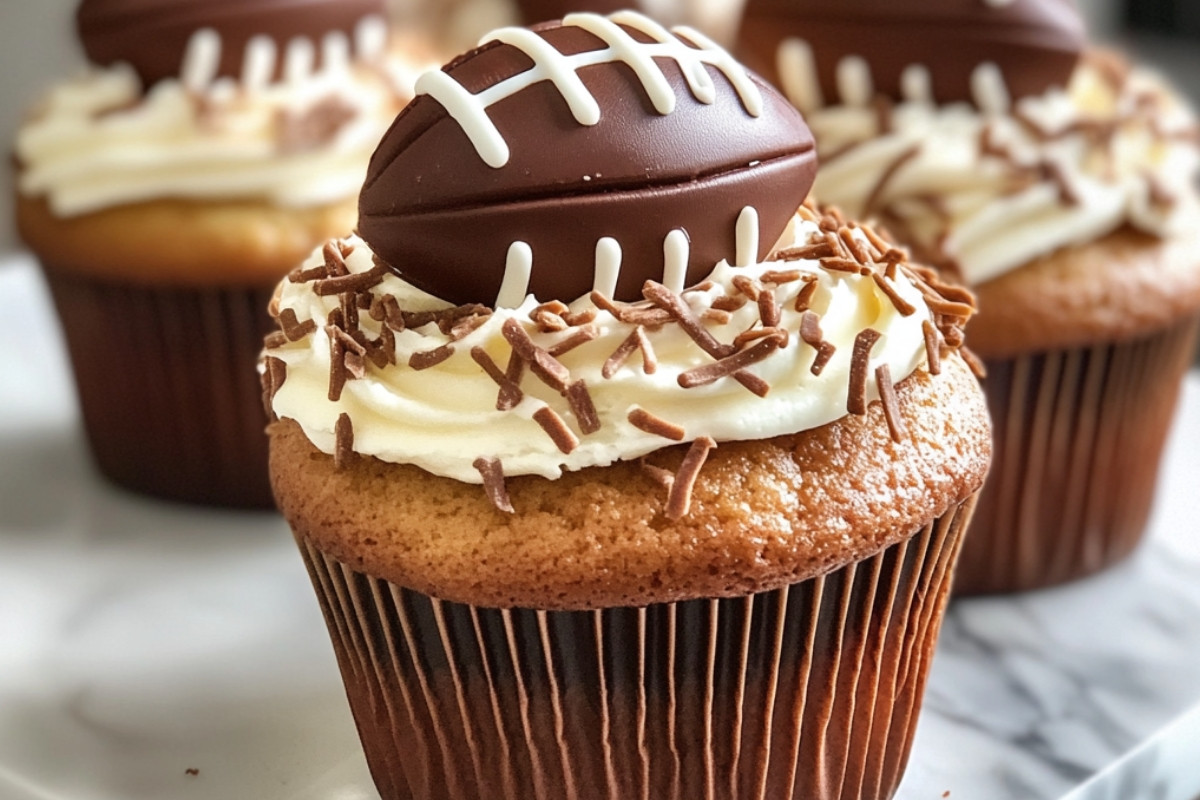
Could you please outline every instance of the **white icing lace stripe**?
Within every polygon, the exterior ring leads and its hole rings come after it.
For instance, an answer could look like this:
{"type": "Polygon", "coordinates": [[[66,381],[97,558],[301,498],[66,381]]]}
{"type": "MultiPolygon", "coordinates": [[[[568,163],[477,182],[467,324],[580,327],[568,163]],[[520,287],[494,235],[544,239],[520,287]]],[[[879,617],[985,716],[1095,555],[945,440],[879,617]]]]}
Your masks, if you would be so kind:
{"type": "Polygon", "coordinates": [[[510,150],[486,111],[493,105],[543,80],[550,80],[569,106],[575,119],[585,126],[599,122],[600,108],[577,74],[580,68],[619,61],[634,70],[658,114],[672,113],[677,98],[656,58],[670,58],[678,64],[697,100],[708,103],[715,99],[715,88],[704,65],[710,65],[722,72],[737,92],[746,111],[757,118],[764,108],[761,94],[745,70],[730,55],[700,34],[685,28],[674,29],[696,43],[700,49],[691,46],[643,16],[632,12],[621,12],[610,18],[588,13],[569,14],[562,23],[588,31],[606,43],[608,47],[565,56],[539,36],[524,29],[503,28],[482,38],[481,44],[496,40],[519,49],[533,61],[535,66],[473,95],[441,69],[421,75],[416,84],[416,94],[427,94],[439,102],[464,131],[484,162],[496,169],[507,164],[510,150]],[[632,37],[621,25],[637,30],[656,40],[645,44],[632,37]]]}
{"type": "Polygon", "coordinates": [[[507,253],[506,265],[501,287],[498,293],[495,308],[515,308],[521,305],[528,293],[528,284],[532,269],[533,256],[530,246],[521,240],[511,243],[507,253]]]}
{"type": "Polygon", "coordinates": [[[927,67],[922,64],[910,64],[901,72],[901,90],[905,100],[917,103],[929,103],[933,101],[932,84],[931,75],[927,67]]]}
{"type": "Polygon", "coordinates": [[[576,121],[581,125],[590,126],[597,124],[600,118],[600,108],[594,97],[588,91],[567,57],[561,53],[535,32],[522,28],[504,28],[494,32],[491,38],[518,48],[531,57],[548,80],[552,82],[566,101],[576,121]]]}
{"type": "Polygon", "coordinates": [[[384,18],[378,15],[370,15],[361,19],[356,25],[354,31],[354,37],[355,47],[359,58],[370,60],[381,58],[385,53],[387,47],[388,33],[388,23],[384,18]]]}
{"type": "MultiPolygon", "coordinates": [[[[703,63],[694,59],[678,62],[689,85],[689,89],[697,100],[705,104],[711,104],[715,99],[715,85],[703,63]]],[[[642,23],[641,31],[662,44],[669,44],[676,39],[666,28],[655,22],[635,14],[636,19],[631,19],[628,24],[633,28],[642,23]]],[[[620,23],[623,15],[620,11],[608,17],[613,23],[620,23]]]]}
{"type": "Polygon", "coordinates": [[[739,214],[736,224],[736,231],[735,266],[744,267],[757,262],[759,243],[759,220],[757,210],[751,206],[745,206],[739,214]]]}
{"type": "Polygon", "coordinates": [[[872,74],[869,65],[865,59],[856,55],[850,55],[840,60],[837,66],[836,80],[838,89],[843,99],[848,105],[857,106],[867,106],[873,98],[874,90],[872,74]]]}
{"type": "Polygon", "coordinates": [[[304,37],[296,37],[289,41],[284,58],[284,80],[289,83],[300,84],[315,72],[316,54],[316,49],[311,40],[304,37]]]}
{"type": "Polygon", "coordinates": [[[584,13],[567,15],[563,21],[563,25],[579,27],[598,37],[608,45],[614,60],[621,61],[634,70],[657,112],[662,115],[673,113],[676,103],[676,97],[674,91],[662,70],[642,45],[617,24],[602,16],[584,13]]]}
{"type": "MultiPolygon", "coordinates": [[[[754,117],[760,117],[764,108],[762,93],[751,79],[749,73],[737,60],[714,41],[697,30],[688,26],[676,26],[673,30],[676,35],[694,43],[706,55],[702,58],[693,54],[697,67],[702,63],[708,63],[720,71],[731,83],[738,95],[747,113],[754,117]]],[[[621,18],[632,12],[624,12],[613,16],[621,18]]],[[[698,51],[688,50],[688,52],[694,54],[698,51]]]]}
{"type": "Polygon", "coordinates": [[[460,84],[446,73],[439,70],[431,70],[421,75],[416,82],[415,91],[416,95],[428,95],[442,105],[450,116],[458,122],[485,163],[494,168],[503,167],[508,161],[510,153],[507,144],[486,113],[487,106],[481,103],[460,84]]]}
{"type": "Polygon", "coordinates": [[[1011,100],[1003,74],[999,67],[993,62],[985,62],[978,65],[973,71],[970,79],[972,95],[977,106],[986,113],[993,114],[1003,114],[1009,111],[1011,104],[1011,100]]]}
{"type": "Polygon", "coordinates": [[[593,290],[610,299],[614,295],[619,276],[622,259],[622,250],[618,241],[611,237],[603,237],[596,242],[595,271],[593,286],[593,290]]]}
{"type": "Polygon", "coordinates": [[[777,51],[776,68],[786,96],[804,113],[823,106],[823,94],[817,76],[817,70],[811,46],[804,40],[790,36],[782,41],[777,51]]]}
{"type": "Polygon", "coordinates": [[[664,242],[664,262],[663,285],[672,292],[681,293],[685,287],[687,268],[690,251],[690,240],[686,232],[681,229],[675,229],[668,234],[664,242]]]}
{"type": "Polygon", "coordinates": [[[242,72],[242,84],[249,91],[259,91],[269,84],[273,76],[277,55],[277,48],[275,42],[271,37],[259,34],[251,38],[247,45],[244,56],[242,72]]]}
{"type": "Polygon", "coordinates": [[[180,80],[185,87],[193,91],[201,91],[212,83],[218,71],[221,56],[222,44],[220,36],[213,28],[203,28],[192,34],[185,51],[180,73],[180,80]]]}

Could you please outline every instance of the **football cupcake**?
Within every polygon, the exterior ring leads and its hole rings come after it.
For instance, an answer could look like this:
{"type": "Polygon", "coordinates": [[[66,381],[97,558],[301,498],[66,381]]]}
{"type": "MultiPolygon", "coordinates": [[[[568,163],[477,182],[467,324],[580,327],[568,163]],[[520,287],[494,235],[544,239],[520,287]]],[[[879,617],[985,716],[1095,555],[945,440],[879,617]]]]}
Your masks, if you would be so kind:
{"type": "Polygon", "coordinates": [[[891,798],[903,772],[959,542],[990,459],[990,432],[981,391],[959,351],[970,296],[946,288],[868,229],[801,203],[815,172],[812,140],[801,116],[764,83],[693,29],[665,29],[641,15],[576,14],[536,30],[502,29],[440,71],[427,73],[375,154],[361,196],[359,234],[331,240],[281,283],[262,366],[276,499],[294,531],[324,612],[372,774],[383,798],[863,798],[891,798]]]}
{"type": "Polygon", "coordinates": [[[166,498],[234,506],[269,506],[265,436],[252,369],[270,320],[262,311],[274,285],[315,244],[356,224],[356,195],[375,145],[411,92],[412,70],[392,49],[380,2],[85,0],[77,9],[78,34],[92,64],[86,73],[53,89],[33,111],[16,140],[18,229],[24,240],[40,259],[62,321],[92,452],[101,471],[120,485],[166,498]]]}
{"type": "Polygon", "coordinates": [[[1190,111],[1160,79],[1114,55],[1085,49],[1082,23],[1072,2],[950,0],[882,5],[861,2],[788,4],[750,0],[741,45],[769,65],[793,102],[803,109],[818,141],[823,166],[813,194],[855,217],[877,219],[920,256],[975,291],[981,313],[972,326],[972,347],[986,362],[985,388],[996,429],[996,460],[957,574],[961,592],[998,592],[1042,587],[1092,573],[1123,558],[1138,544],[1151,506],[1160,454],[1195,337],[1200,298],[1200,215],[1194,182],[1200,153],[1196,122],[1190,111]],[[886,28],[890,36],[886,48],[877,33],[886,28]]]}

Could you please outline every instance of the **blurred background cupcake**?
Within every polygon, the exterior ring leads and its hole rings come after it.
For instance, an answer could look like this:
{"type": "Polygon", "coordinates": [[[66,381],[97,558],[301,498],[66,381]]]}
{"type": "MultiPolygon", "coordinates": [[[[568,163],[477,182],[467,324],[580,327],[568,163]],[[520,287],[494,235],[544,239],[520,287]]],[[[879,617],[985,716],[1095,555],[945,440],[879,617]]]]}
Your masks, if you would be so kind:
{"type": "Polygon", "coordinates": [[[361,194],[359,234],[328,241],[283,282],[273,305],[281,323],[264,352],[264,392],[271,409],[271,474],[280,508],[295,533],[323,610],[373,778],[387,800],[575,798],[883,800],[892,796],[904,771],[958,548],[989,463],[991,438],[982,392],[958,349],[972,305],[866,228],[801,203],[815,172],[811,134],[784,99],[694,30],[673,34],[640,14],[574,15],[560,25],[499,31],[484,46],[417,80],[421,91],[379,145],[361,194]],[[540,70],[557,63],[554,81],[527,81],[530,61],[540,70]]]}
{"type": "Polygon", "coordinates": [[[21,237],[41,262],[64,328],[91,450],[100,471],[122,486],[165,498],[230,506],[270,506],[263,416],[253,369],[269,320],[263,309],[273,286],[317,241],[355,226],[355,196],[375,144],[411,92],[412,68],[429,56],[391,40],[382,2],[212,2],[208,0],[84,0],[76,12],[78,35],[91,64],[83,74],[57,85],[36,104],[15,137],[16,221],[21,237]]]}
{"type": "Polygon", "coordinates": [[[1086,49],[1082,19],[1071,1],[891,3],[749,0],[739,45],[804,110],[817,139],[823,165],[813,194],[853,216],[876,219],[918,255],[977,292],[980,314],[972,326],[971,346],[987,364],[985,386],[996,432],[996,458],[956,580],[960,592],[997,592],[1041,587],[1091,573],[1125,557],[1139,541],[1151,506],[1159,458],[1194,342],[1200,301],[1200,218],[1196,187],[1200,136],[1190,108],[1160,78],[1112,53],[1086,49]]]}

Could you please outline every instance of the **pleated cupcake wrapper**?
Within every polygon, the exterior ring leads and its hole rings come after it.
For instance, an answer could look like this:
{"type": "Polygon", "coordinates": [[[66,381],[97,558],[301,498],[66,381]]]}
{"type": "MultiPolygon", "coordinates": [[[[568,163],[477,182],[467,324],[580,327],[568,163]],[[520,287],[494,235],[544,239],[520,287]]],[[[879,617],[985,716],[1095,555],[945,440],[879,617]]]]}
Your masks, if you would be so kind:
{"type": "Polygon", "coordinates": [[[908,539],[867,560],[779,590],[736,599],[711,599],[592,611],[497,610],[446,602],[378,580],[327,557],[299,533],[297,538],[322,606],[372,775],[384,800],[788,800],[867,800],[892,797],[904,770],[961,535],[975,501],[973,497],[908,539]]]}
{"type": "Polygon", "coordinates": [[[984,386],[994,425],[994,459],[958,569],[954,592],[961,594],[1008,592],[1050,586],[1094,573],[1125,558],[1140,542],[1152,504],[1160,458],[1197,333],[1196,317],[1151,336],[1113,344],[1044,353],[988,363],[984,386]]]}
{"type": "Polygon", "coordinates": [[[141,286],[103,282],[47,266],[45,272],[64,330],[87,434],[96,464],[104,475],[126,488],[169,499],[239,507],[269,507],[273,503],[268,482],[266,424],[256,366],[264,335],[273,326],[266,310],[274,287],[217,289],[141,286]]]}

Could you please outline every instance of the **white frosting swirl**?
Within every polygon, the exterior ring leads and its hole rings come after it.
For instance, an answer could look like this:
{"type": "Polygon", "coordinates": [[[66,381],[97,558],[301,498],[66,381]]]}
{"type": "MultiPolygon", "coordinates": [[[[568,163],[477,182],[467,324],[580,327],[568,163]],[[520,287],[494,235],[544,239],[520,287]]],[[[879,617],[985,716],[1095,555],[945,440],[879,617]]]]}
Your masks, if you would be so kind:
{"type": "MultiPolygon", "coordinates": [[[[265,352],[286,364],[286,376],[271,400],[277,417],[294,419],[317,448],[332,455],[337,445],[335,424],[343,412],[352,420],[354,451],[390,462],[414,464],[432,473],[472,484],[482,481],[472,462],[479,456],[499,458],[506,475],[532,474],[555,479],[561,472],[636,458],[674,442],[631,424],[629,415],[636,407],[683,429],[682,441],[708,436],[718,441],[761,439],[817,427],[846,416],[854,339],[867,327],[883,335],[870,352],[868,376],[885,363],[895,383],[912,373],[926,359],[923,323],[932,319],[921,292],[901,269],[888,283],[912,308],[906,317],[869,274],[826,269],[814,260],[779,260],[737,268],[720,262],[707,280],[681,296],[718,342],[732,342],[739,333],[762,325],[759,302],[749,301],[723,315],[705,315],[717,298],[738,298],[737,277],[760,279],[768,272],[799,271],[800,278],[763,283],[781,312],[778,327],[788,331],[787,344],[745,370],[769,383],[769,392],[761,398],[729,376],[695,388],[680,388],[680,374],[715,361],[676,323],[644,328],[658,364],[649,374],[637,350],[610,378],[603,375],[603,365],[636,328],[583,297],[571,305],[572,313],[594,312],[595,338],[558,356],[573,380],[584,380],[601,423],[598,431],[584,434],[566,399],[527,370],[520,384],[524,398],[510,410],[497,410],[498,385],[471,356],[472,348],[482,348],[503,371],[512,349],[502,332],[506,322],[516,319],[537,345],[548,349],[574,332],[541,330],[531,319],[539,303],[531,295],[517,308],[498,310],[457,342],[432,324],[395,333],[395,363],[380,368],[368,362],[364,377],[347,381],[338,400],[329,400],[331,347],[327,323],[340,306],[338,295],[318,296],[311,283],[283,281],[278,298],[278,310],[295,312],[297,325],[313,320],[314,331],[265,352]],[[810,308],[819,315],[823,338],[837,349],[819,376],[811,372],[817,349],[802,341],[796,297],[809,280],[816,282],[810,308]],[[579,443],[570,453],[563,453],[533,416],[549,406],[568,424],[579,443]],[[408,365],[410,356],[450,344],[454,354],[434,366],[417,371],[408,365]]],[[[371,291],[374,296],[394,295],[400,308],[411,311],[444,309],[449,306],[389,273],[371,291]]],[[[346,263],[350,273],[368,272],[375,265],[367,244],[354,237],[346,263]]],[[[800,244],[825,237],[814,222],[797,220],[788,238],[800,244]]],[[[383,326],[361,310],[357,325],[368,341],[378,339],[383,326]]],[[[303,267],[312,270],[326,263],[318,251],[303,267]]],[[[867,381],[867,398],[879,398],[874,376],[867,381]]]]}
{"type": "Polygon", "coordinates": [[[939,106],[917,98],[884,110],[868,102],[810,108],[805,116],[817,140],[822,164],[812,195],[858,219],[876,216],[914,243],[958,268],[967,284],[979,284],[1058,248],[1097,239],[1125,224],[1164,238],[1181,230],[1196,213],[1194,182],[1200,160],[1195,119],[1188,108],[1155,76],[1141,69],[1127,70],[1092,53],[1079,64],[1068,89],[1020,99],[1010,107],[1002,97],[982,110],[966,103],[939,106]]]}
{"type": "Polygon", "coordinates": [[[20,166],[18,189],[27,196],[45,196],[53,213],[66,218],[120,205],[163,198],[261,200],[283,207],[312,207],[354,197],[361,186],[370,156],[383,133],[411,94],[419,69],[393,53],[370,64],[351,61],[295,79],[253,86],[222,78],[196,91],[175,78],[158,82],[144,95],[138,77],[126,65],[94,69],[53,89],[18,133],[15,150],[20,166]]]}

